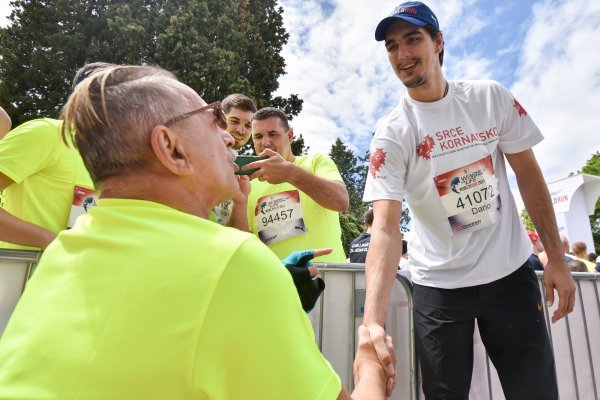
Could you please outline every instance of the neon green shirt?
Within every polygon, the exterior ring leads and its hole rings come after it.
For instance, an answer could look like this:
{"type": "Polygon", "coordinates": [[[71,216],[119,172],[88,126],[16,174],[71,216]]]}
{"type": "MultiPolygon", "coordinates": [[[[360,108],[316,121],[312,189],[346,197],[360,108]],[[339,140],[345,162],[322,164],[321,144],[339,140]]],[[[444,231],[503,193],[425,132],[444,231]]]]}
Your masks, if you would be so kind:
{"type": "MultiPolygon", "coordinates": [[[[95,188],[77,150],[64,144],[60,137],[59,131],[61,121],[46,118],[29,121],[13,129],[0,142],[0,172],[16,182],[4,190],[3,209],[20,219],[38,225],[56,233],[66,228],[74,197],[74,189],[76,185],[92,189],[95,188]]],[[[36,249],[10,243],[0,242],[0,248],[23,249],[36,249]]]]}
{"type": "Polygon", "coordinates": [[[250,234],[222,226],[159,204],[140,200],[100,199],[98,206],[79,219],[71,230],[63,231],[45,251],[35,274],[28,284],[0,341],[0,399],[155,399],[335,399],[341,390],[340,380],[318,350],[310,323],[302,308],[290,275],[272,253],[250,234]]]}
{"type": "MultiPolygon", "coordinates": [[[[341,229],[339,221],[339,213],[322,207],[307,195],[288,183],[274,185],[255,179],[251,181],[251,190],[248,200],[248,224],[250,231],[259,237],[278,257],[283,259],[293,251],[298,250],[332,247],[333,251],[330,255],[319,257],[319,261],[344,262],[346,259],[341,240],[341,229]]],[[[321,154],[317,154],[310,156],[296,156],[293,164],[322,178],[337,181],[343,181],[335,164],[329,157],[321,154]]]]}

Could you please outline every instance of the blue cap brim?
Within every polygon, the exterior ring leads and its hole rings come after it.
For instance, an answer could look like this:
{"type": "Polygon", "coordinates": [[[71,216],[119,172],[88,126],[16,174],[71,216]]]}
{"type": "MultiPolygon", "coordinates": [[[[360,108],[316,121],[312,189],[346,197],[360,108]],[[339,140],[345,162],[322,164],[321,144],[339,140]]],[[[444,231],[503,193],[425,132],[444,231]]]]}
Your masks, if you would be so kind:
{"type": "Polygon", "coordinates": [[[375,37],[376,41],[382,41],[386,39],[387,30],[392,23],[398,20],[402,20],[407,22],[413,25],[420,26],[424,26],[429,24],[419,19],[408,16],[402,15],[394,15],[385,18],[379,23],[376,29],[375,33],[375,37]]]}

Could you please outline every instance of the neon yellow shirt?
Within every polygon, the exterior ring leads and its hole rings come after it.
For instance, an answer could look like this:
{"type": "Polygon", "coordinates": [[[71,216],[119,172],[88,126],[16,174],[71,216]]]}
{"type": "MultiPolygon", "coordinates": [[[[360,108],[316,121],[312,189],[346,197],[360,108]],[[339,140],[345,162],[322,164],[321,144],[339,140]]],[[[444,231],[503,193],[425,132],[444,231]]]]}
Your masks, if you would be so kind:
{"type": "MultiPolygon", "coordinates": [[[[74,189],[76,185],[92,189],[95,188],[77,150],[64,144],[59,135],[61,121],[45,118],[29,121],[13,129],[0,142],[0,172],[16,182],[4,190],[2,208],[14,216],[42,227],[56,233],[66,228],[74,196],[74,189]]],[[[0,248],[23,249],[36,249],[10,243],[0,242],[0,248]]]]}
{"type": "Polygon", "coordinates": [[[63,231],[45,251],[35,274],[28,284],[0,341],[0,399],[30,399],[34,398],[119,400],[144,399],[335,399],[341,390],[340,380],[318,350],[310,323],[302,308],[290,275],[272,253],[249,233],[222,226],[159,204],[140,200],[100,199],[98,206],[79,218],[71,230],[63,231]]]}
{"type": "MultiPolygon", "coordinates": [[[[339,221],[339,213],[322,207],[307,195],[288,183],[274,185],[254,179],[251,183],[251,190],[248,200],[248,224],[250,231],[259,237],[278,257],[283,259],[293,251],[298,250],[332,247],[333,253],[320,257],[318,261],[344,262],[346,259],[341,240],[341,229],[339,221]],[[277,228],[283,226],[282,230],[277,228]]],[[[318,176],[325,179],[344,182],[335,164],[328,156],[320,154],[309,156],[296,156],[293,164],[318,176]]]]}

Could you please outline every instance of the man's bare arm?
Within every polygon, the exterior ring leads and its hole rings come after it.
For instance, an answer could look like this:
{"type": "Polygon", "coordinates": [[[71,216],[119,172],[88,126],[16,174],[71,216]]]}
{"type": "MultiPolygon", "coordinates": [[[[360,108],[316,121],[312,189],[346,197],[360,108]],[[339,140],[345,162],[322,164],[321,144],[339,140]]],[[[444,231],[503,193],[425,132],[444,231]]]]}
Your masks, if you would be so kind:
{"type": "Polygon", "coordinates": [[[0,139],[1,139],[10,131],[12,126],[12,122],[9,116],[1,106],[0,108],[0,139]]]}
{"type": "MultiPolygon", "coordinates": [[[[25,221],[14,216],[3,209],[0,208],[0,240],[6,242],[27,246],[44,248],[57,236],[53,232],[34,224],[25,221]]],[[[0,173],[0,192],[15,182],[4,174],[0,173]]]]}
{"type": "Polygon", "coordinates": [[[374,218],[371,230],[371,237],[366,260],[366,281],[367,285],[364,320],[366,325],[373,323],[383,326],[385,319],[392,286],[398,267],[402,245],[402,236],[399,229],[402,211],[402,203],[394,200],[378,200],[373,203],[374,218]]]}
{"type": "Polygon", "coordinates": [[[369,329],[369,334],[380,361],[386,370],[388,377],[388,386],[395,386],[396,374],[394,360],[386,344],[384,326],[391,290],[397,272],[402,246],[402,236],[399,229],[402,212],[402,203],[394,200],[378,200],[373,203],[374,219],[371,231],[371,238],[366,260],[366,297],[365,302],[364,325],[369,329]]]}
{"type": "MultiPolygon", "coordinates": [[[[385,371],[380,363],[370,338],[368,329],[364,326],[360,326],[358,330],[358,347],[353,368],[355,387],[351,397],[343,387],[337,399],[340,400],[359,400],[363,399],[368,400],[383,400],[390,396],[393,387],[387,386],[387,377],[385,371]]],[[[395,360],[395,351],[389,336],[385,339],[395,360]]]]}
{"type": "Polygon", "coordinates": [[[257,178],[273,184],[288,182],[309,196],[316,202],[323,207],[338,212],[343,212],[347,210],[349,205],[349,197],[345,184],[340,181],[333,181],[319,177],[285,160],[277,153],[269,149],[266,149],[259,155],[268,157],[267,159],[254,162],[245,166],[244,169],[261,168],[250,176],[251,180],[257,178]]]}
{"type": "Polygon", "coordinates": [[[243,231],[249,232],[247,213],[247,206],[248,196],[251,189],[248,176],[240,175],[237,176],[239,187],[238,193],[233,198],[232,213],[229,220],[228,225],[243,231]]]}
{"type": "Polygon", "coordinates": [[[328,180],[317,176],[296,166],[292,165],[294,171],[290,176],[289,182],[297,188],[308,195],[316,202],[323,207],[338,212],[343,212],[347,210],[349,205],[349,196],[344,182],[328,180]]]}
{"type": "Polygon", "coordinates": [[[518,186],[525,206],[542,241],[548,258],[544,271],[544,284],[546,288],[546,298],[547,306],[551,306],[554,301],[554,289],[558,291],[559,305],[552,317],[552,321],[555,322],[569,313],[573,311],[575,299],[575,286],[565,260],[562,244],[558,233],[556,220],[548,189],[536,159],[533,151],[531,149],[518,153],[505,155],[516,176],[518,186]]]}

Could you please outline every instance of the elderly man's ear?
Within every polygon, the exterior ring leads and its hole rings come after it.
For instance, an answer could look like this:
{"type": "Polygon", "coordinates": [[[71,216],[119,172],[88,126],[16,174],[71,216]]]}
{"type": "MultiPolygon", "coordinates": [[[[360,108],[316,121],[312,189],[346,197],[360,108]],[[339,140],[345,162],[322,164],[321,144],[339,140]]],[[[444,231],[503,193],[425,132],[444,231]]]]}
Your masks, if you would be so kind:
{"type": "Polygon", "coordinates": [[[178,175],[189,175],[193,174],[194,169],[185,147],[185,142],[178,133],[164,126],[159,125],[152,130],[150,139],[152,149],[158,161],[173,174],[178,175]]]}

